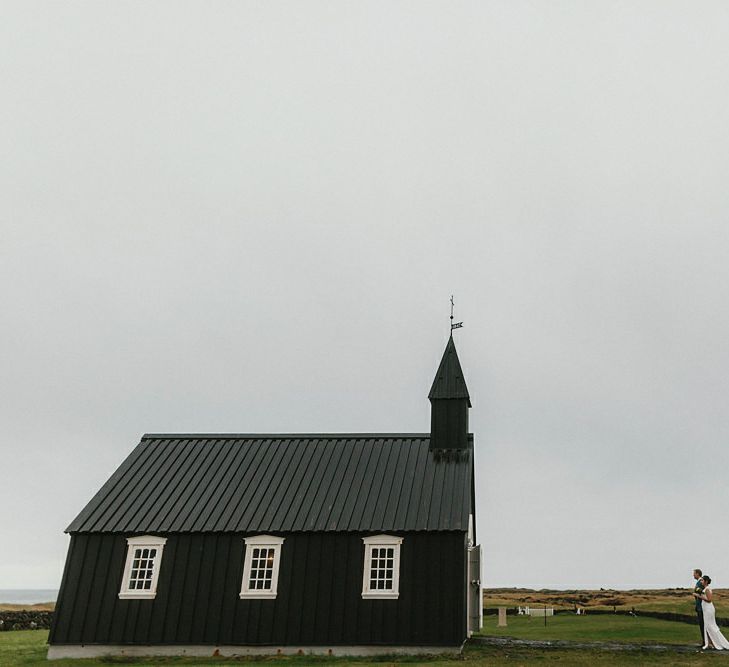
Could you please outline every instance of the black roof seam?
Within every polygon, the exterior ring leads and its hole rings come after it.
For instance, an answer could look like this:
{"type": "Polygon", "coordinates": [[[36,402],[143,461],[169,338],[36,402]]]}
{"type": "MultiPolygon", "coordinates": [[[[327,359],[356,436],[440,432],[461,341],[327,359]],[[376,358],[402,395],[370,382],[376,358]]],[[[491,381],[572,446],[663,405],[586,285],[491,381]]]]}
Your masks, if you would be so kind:
{"type": "MultiPolygon", "coordinates": [[[[225,498],[226,491],[230,489],[230,484],[246,461],[253,456],[253,448],[247,448],[245,454],[236,461],[236,446],[231,444],[229,456],[227,454],[225,460],[226,465],[217,486],[209,497],[207,506],[200,512],[196,518],[196,522],[201,526],[207,526],[210,519],[220,504],[225,498]],[[232,455],[232,460],[228,461],[228,457],[232,455]]],[[[228,501],[226,500],[223,506],[224,511],[228,501]]]]}
{"type": "Polygon", "coordinates": [[[285,480],[284,492],[276,507],[272,509],[270,522],[276,525],[281,525],[288,514],[291,503],[295,497],[301,482],[301,478],[305,473],[306,467],[302,460],[306,447],[300,442],[295,442],[295,450],[292,456],[282,484],[285,480]]]}
{"type": "MultiPolygon", "coordinates": [[[[366,516],[366,511],[369,505],[370,498],[373,494],[373,483],[367,485],[364,493],[358,493],[357,498],[364,498],[364,503],[355,502],[351,520],[356,522],[358,529],[361,529],[364,517],[366,516]],[[361,505],[361,509],[356,515],[355,512],[361,505]]],[[[375,444],[380,446],[373,447],[373,452],[365,469],[360,489],[362,488],[362,483],[367,479],[371,480],[376,477],[376,473],[378,468],[384,447],[381,439],[377,438],[375,444]],[[371,470],[371,473],[368,477],[367,472],[371,470]],[[373,463],[372,467],[369,466],[373,463]]]]}
{"type": "MultiPolygon", "coordinates": [[[[354,444],[351,448],[351,453],[347,465],[342,474],[340,482],[332,501],[332,507],[327,518],[327,526],[339,526],[342,519],[344,510],[347,504],[348,497],[346,491],[340,503],[337,502],[342,491],[345,481],[349,478],[350,486],[354,479],[364,452],[364,442],[359,446],[356,440],[354,444]],[[338,506],[336,517],[332,516],[332,511],[338,506]]],[[[336,530],[333,527],[328,530],[336,530]]]]}
{"type": "Polygon", "coordinates": [[[353,471],[352,479],[350,483],[351,494],[346,495],[340,513],[339,526],[347,529],[351,529],[354,512],[368,465],[372,455],[371,448],[365,447],[363,441],[360,454],[357,462],[357,466],[353,471]]]}
{"type": "MultiPolygon", "coordinates": [[[[242,464],[249,463],[248,458],[255,459],[258,452],[254,447],[249,447],[239,461],[226,486],[221,488],[221,496],[216,500],[215,507],[208,513],[208,517],[211,521],[211,525],[216,528],[222,523],[227,525],[227,518],[223,522],[223,518],[227,516],[230,504],[236,496],[236,490],[242,486],[247,477],[248,473],[242,464]],[[235,480],[239,483],[237,488],[229,485],[235,480]],[[217,511],[217,515],[213,515],[213,509],[217,511]]],[[[227,532],[223,529],[222,532],[227,532]]],[[[231,515],[233,510],[231,509],[231,515]]]]}
{"type": "Polygon", "coordinates": [[[325,505],[329,499],[331,503],[327,506],[326,513],[326,518],[320,517],[319,525],[323,525],[325,530],[329,526],[332,513],[336,503],[337,498],[356,450],[356,445],[349,447],[342,446],[342,452],[336,470],[323,501],[325,505]]]}
{"type": "Polygon", "coordinates": [[[238,521],[242,517],[250,504],[252,499],[256,494],[257,488],[250,491],[249,487],[254,478],[265,475],[275,457],[275,445],[278,440],[274,438],[260,444],[266,448],[261,458],[260,465],[247,471],[244,476],[239,487],[240,493],[234,493],[231,497],[231,501],[235,499],[233,503],[229,502],[224,514],[219,519],[224,527],[236,526],[236,511],[238,521]],[[245,501],[245,505],[243,511],[239,510],[245,501]]]}
{"type": "MultiPolygon", "coordinates": [[[[186,488],[190,476],[194,476],[195,469],[193,465],[202,452],[196,452],[194,443],[190,443],[189,451],[174,461],[178,464],[178,470],[182,471],[181,476],[175,480],[175,475],[171,476],[175,483],[160,484],[160,492],[157,496],[157,501],[151,505],[154,509],[150,521],[152,525],[156,525],[158,530],[164,530],[167,518],[178,503],[180,499],[177,488],[186,488]]],[[[161,473],[166,477],[170,472],[170,468],[165,468],[161,473]]]]}
{"type": "MultiPolygon", "coordinates": [[[[283,475],[277,478],[273,474],[268,481],[259,501],[248,521],[248,525],[256,527],[266,525],[263,519],[274,504],[272,500],[278,497],[276,492],[283,483],[285,476],[283,475]],[[264,502],[268,500],[268,503],[264,502]]],[[[287,469],[287,463],[290,463],[291,456],[290,447],[287,445],[282,445],[280,441],[277,442],[276,450],[283,446],[284,451],[282,456],[279,456],[276,460],[276,468],[282,468],[287,469]]],[[[238,519],[240,523],[246,515],[244,511],[238,519]]],[[[296,440],[292,445],[296,447],[296,440]]],[[[255,498],[255,494],[251,499],[255,498]]]]}
{"type": "MultiPolygon", "coordinates": [[[[182,488],[193,488],[196,490],[200,488],[206,477],[210,467],[208,463],[210,452],[199,451],[195,453],[188,471],[183,476],[179,483],[182,488]],[[207,466],[208,470],[204,470],[203,466],[207,466]]],[[[171,505],[168,503],[169,508],[164,518],[159,521],[160,530],[164,530],[166,526],[166,522],[176,522],[183,513],[184,508],[194,498],[194,494],[190,494],[186,499],[183,494],[178,494],[177,500],[173,500],[171,505]]],[[[198,449],[193,442],[192,449],[198,449]]],[[[210,448],[214,451],[214,442],[210,448]]]]}
{"type": "MultiPolygon", "coordinates": [[[[299,519],[299,516],[303,509],[306,513],[304,506],[305,499],[308,498],[309,489],[312,485],[314,481],[314,475],[310,475],[303,493],[297,507],[295,507],[295,512],[291,520],[292,526],[296,526],[299,519]]],[[[318,439],[316,446],[317,449],[322,449],[318,453],[318,455],[312,456],[307,469],[313,464],[315,470],[319,469],[319,466],[326,449],[326,442],[318,439]]],[[[302,518],[302,523],[305,519],[305,514],[302,518]]],[[[302,481],[306,481],[306,475],[302,480],[302,481]]],[[[300,484],[298,488],[302,488],[300,484]]]]}
{"type": "Polygon", "coordinates": [[[274,439],[270,448],[271,458],[266,465],[265,471],[259,471],[260,477],[260,482],[251,494],[246,498],[245,493],[241,498],[241,504],[245,498],[246,500],[245,508],[240,508],[237,517],[231,516],[228,523],[236,527],[249,515],[249,523],[253,523],[253,519],[258,515],[259,507],[267,496],[268,490],[275,478],[275,474],[269,474],[269,471],[273,465],[274,472],[280,461],[280,457],[277,450],[282,446],[280,440],[274,439]]]}
{"type": "Polygon", "coordinates": [[[387,506],[392,494],[392,488],[395,474],[398,469],[396,464],[402,449],[401,446],[395,447],[389,446],[383,462],[383,469],[379,477],[379,486],[373,502],[374,504],[372,521],[376,524],[385,526],[385,521],[387,506]],[[396,458],[392,461],[393,456],[396,458]]]}
{"type": "Polygon", "coordinates": [[[213,443],[217,450],[208,466],[204,481],[206,485],[201,494],[197,498],[191,495],[186,504],[192,502],[193,504],[182,527],[187,530],[191,530],[208,501],[214,492],[215,488],[213,482],[222,467],[221,463],[225,460],[228,454],[225,449],[224,443],[217,441],[213,443]]]}
{"type": "Polygon", "coordinates": [[[326,465],[322,470],[322,474],[316,491],[312,498],[309,510],[307,514],[303,519],[304,525],[308,525],[310,529],[319,524],[329,490],[333,484],[342,456],[342,451],[345,445],[340,445],[338,441],[335,442],[326,465]]]}
{"type": "Polygon", "coordinates": [[[388,515],[388,508],[394,503],[391,514],[393,525],[397,525],[398,509],[402,492],[407,482],[405,475],[409,469],[408,466],[411,448],[403,443],[400,450],[396,467],[396,470],[402,471],[403,475],[400,479],[400,486],[395,493],[391,492],[385,507],[383,518],[383,524],[388,515]],[[405,460],[404,465],[399,464],[403,456],[405,460]]]}

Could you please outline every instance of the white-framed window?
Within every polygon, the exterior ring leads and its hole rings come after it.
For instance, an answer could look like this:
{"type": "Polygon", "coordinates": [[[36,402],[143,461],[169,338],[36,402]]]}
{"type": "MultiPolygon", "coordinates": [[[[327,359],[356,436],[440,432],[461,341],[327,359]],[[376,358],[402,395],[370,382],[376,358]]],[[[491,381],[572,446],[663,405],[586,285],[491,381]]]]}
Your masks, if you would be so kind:
{"type": "Polygon", "coordinates": [[[150,535],[127,538],[127,555],[119,597],[126,599],[150,599],[155,597],[163,550],[166,542],[166,538],[150,535]]]}
{"type": "Polygon", "coordinates": [[[266,535],[243,538],[246,544],[243,577],[240,598],[274,599],[277,594],[277,585],[281,551],[284,538],[266,535]]]}
{"type": "Polygon", "coordinates": [[[362,598],[393,599],[399,598],[399,572],[400,550],[403,538],[390,535],[378,535],[363,538],[365,551],[364,558],[363,585],[362,598]]]}

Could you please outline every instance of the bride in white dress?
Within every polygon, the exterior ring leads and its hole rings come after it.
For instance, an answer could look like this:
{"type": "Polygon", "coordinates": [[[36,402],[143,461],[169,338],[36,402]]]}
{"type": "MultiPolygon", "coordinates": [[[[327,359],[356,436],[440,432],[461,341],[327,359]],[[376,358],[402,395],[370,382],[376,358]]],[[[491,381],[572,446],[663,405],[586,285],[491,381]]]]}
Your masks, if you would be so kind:
{"type": "Polygon", "coordinates": [[[694,593],[694,596],[702,599],[702,607],[704,623],[704,649],[712,647],[718,650],[729,649],[729,642],[722,634],[716,622],[715,609],[712,601],[713,595],[712,591],[709,587],[712,579],[707,575],[703,575],[702,580],[704,587],[702,594],[694,593]]]}

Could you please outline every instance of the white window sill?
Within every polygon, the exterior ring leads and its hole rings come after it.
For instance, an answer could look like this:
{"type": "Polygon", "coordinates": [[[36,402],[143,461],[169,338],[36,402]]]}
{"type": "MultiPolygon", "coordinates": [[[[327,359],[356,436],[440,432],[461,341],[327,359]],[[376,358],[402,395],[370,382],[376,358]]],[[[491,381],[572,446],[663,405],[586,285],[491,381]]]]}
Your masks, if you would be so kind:
{"type": "Polygon", "coordinates": [[[398,599],[400,594],[396,593],[389,592],[387,593],[362,593],[362,599],[398,599]]]}
{"type": "Polygon", "coordinates": [[[239,599],[275,599],[278,595],[275,593],[260,593],[243,593],[239,594],[239,599]]]}
{"type": "Polygon", "coordinates": [[[156,596],[156,592],[150,593],[144,593],[130,592],[128,593],[119,593],[118,596],[121,599],[154,599],[156,596]]]}

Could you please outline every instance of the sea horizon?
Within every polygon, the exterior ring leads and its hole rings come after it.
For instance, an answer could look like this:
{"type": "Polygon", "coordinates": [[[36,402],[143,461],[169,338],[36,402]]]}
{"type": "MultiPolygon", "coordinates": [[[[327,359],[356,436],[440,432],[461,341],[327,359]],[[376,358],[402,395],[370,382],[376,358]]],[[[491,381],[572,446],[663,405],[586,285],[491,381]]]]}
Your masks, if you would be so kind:
{"type": "Polygon", "coordinates": [[[29,605],[50,602],[56,602],[59,589],[0,589],[0,604],[22,604],[29,605]]]}

